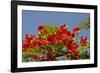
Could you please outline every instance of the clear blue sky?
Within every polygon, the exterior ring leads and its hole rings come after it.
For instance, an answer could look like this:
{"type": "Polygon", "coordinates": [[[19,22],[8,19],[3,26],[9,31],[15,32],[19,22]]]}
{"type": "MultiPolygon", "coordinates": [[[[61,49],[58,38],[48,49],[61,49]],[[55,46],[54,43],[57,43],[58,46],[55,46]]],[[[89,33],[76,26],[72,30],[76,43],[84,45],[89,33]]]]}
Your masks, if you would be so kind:
{"type": "MultiPolygon", "coordinates": [[[[73,30],[71,29],[74,28],[79,22],[83,22],[85,18],[89,17],[89,13],[76,13],[72,12],[74,13],[70,12],[54,12],[40,11],[27,10],[23,10],[22,13],[22,28],[23,26],[22,31],[22,38],[24,39],[25,34],[27,33],[32,34],[36,34],[37,32],[37,30],[38,26],[46,24],[46,23],[60,25],[67,24],[69,26],[69,30],[73,30]]],[[[89,40],[90,38],[90,34],[89,30],[87,31],[85,31],[81,32],[80,36],[83,35],[87,36],[89,40]]]]}

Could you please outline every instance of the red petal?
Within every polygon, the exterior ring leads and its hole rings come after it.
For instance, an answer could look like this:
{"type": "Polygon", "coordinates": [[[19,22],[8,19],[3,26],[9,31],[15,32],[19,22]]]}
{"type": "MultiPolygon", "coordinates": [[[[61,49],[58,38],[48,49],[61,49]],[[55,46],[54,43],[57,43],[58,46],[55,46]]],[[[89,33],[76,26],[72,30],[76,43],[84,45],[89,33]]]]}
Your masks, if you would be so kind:
{"type": "Polygon", "coordinates": [[[43,30],[43,26],[39,26],[38,29],[39,30],[43,30]]]}

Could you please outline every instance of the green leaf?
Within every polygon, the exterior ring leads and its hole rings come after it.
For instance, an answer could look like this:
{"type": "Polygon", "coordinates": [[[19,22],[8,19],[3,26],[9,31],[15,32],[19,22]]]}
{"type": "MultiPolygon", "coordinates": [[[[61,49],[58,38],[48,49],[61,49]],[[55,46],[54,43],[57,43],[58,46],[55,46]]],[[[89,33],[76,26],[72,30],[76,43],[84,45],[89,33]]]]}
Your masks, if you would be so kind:
{"type": "Polygon", "coordinates": [[[89,54],[87,50],[84,50],[82,54],[80,54],[80,58],[83,59],[89,59],[90,57],[90,52],[89,54]]]}
{"type": "Polygon", "coordinates": [[[77,27],[81,28],[81,30],[88,30],[90,28],[90,24],[87,22],[82,22],[84,23],[80,23],[77,27]]]}
{"type": "Polygon", "coordinates": [[[23,52],[22,53],[23,57],[30,57],[28,56],[32,55],[30,51],[25,51],[23,52]]]}
{"type": "Polygon", "coordinates": [[[72,54],[71,53],[67,53],[66,55],[66,59],[69,60],[73,59],[72,58],[72,54]]]}
{"type": "Polygon", "coordinates": [[[29,50],[22,52],[23,57],[27,57],[40,53],[40,50],[38,49],[32,49],[34,50],[30,49],[29,50]]]}
{"type": "Polygon", "coordinates": [[[77,50],[81,53],[85,50],[90,48],[90,45],[88,43],[87,46],[81,47],[77,50]]]}
{"type": "Polygon", "coordinates": [[[36,55],[36,54],[40,53],[40,50],[38,49],[34,50],[32,50],[32,55],[36,55]]]}
{"type": "Polygon", "coordinates": [[[46,24],[45,27],[49,34],[54,34],[57,30],[55,25],[52,25],[46,24]]]}

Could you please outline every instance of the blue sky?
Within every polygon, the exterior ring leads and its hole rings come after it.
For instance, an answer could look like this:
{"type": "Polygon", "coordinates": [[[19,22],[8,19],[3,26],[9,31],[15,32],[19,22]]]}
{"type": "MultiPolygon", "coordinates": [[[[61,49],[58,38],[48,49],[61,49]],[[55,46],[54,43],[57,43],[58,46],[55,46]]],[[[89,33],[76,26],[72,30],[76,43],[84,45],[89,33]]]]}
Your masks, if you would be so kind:
{"type": "MultiPolygon", "coordinates": [[[[53,24],[60,25],[67,24],[69,26],[69,30],[73,30],[71,29],[74,28],[79,22],[83,22],[85,18],[89,17],[89,13],[82,13],[68,12],[55,12],[41,11],[26,10],[23,10],[22,13],[22,38],[24,39],[26,33],[32,34],[36,34],[37,32],[37,30],[38,26],[43,25],[47,23],[48,24],[53,24]]],[[[90,34],[89,30],[87,31],[82,31],[80,34],[80,36],[83,35],[87,36],[89,40],[90,38],[90,34]]]]}

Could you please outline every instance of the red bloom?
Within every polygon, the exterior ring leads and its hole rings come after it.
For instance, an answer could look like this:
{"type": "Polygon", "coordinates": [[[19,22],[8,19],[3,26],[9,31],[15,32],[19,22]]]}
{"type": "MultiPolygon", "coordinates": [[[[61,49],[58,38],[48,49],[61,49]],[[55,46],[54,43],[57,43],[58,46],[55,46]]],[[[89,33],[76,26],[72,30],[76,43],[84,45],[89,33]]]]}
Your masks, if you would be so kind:
{"type": "Polygon", "coordinates": [[[27,44],[23,44],[22,47],[23,51],[27,49],[29,45],[27,44]]]}
{"type": "Polygon", "coordinates": [[[49,43],[50,42],[46,39],[43,39],[41,40],[44,45],[45,43],[45,45],[49,43]]]}
{"type": "Polygon", "coordinates": [[[65,29],[69,27],[67,26],[64,24],[65,25],[61,25],[60,28],[61,29],[65,29]]]}
{"type": "Polygon", "coordinates": [[[55,41],[56,39],[56,42],[60,42],[64,39],[61,37],[56,37],[55,41]]]}
{"type": "Polygon", "coordinates": [[[66,29],[62,28],[60,28],[60,30],[56,33],[58,34],[64,36],[62,35],[70,36],[71,34],[71,32],[66,29]]]}
{"type": "Polygon", "coordinates": [[[40,59],[41,57],[38,55],[33,55],[32,58],[36,59],[40,59]]]}
{"type": "Polygon", "coordinates": [[[73,39],[75,37],[75,33],[73,33],[71,35],[73,39]]]}
{"type": "Polygon", "coordinates": [[[29,44],[25,41],[23,41],[22,45],[22,49],[23,51],[27,50],[28,47],[29,49],[29,44]]]}
{"type": "Polygon", "coordinates": [[[36,40],[36,36],[34,35],[32,35],[32,40],[36,40]]]}
{"type": "Polygon", "coordinates": [[[33,36],[28,34],[26,34],[25,39],[27,42],[28,43],[30,43],[31,39],[32,41],[33,36]]]}
{"type": "Polygon", "coordinates": [[[87,39],[87,37],[83,37],[82,35],[80,42],[80,43],[82,46],[86,46],[88,42],[87,39]]]}
{"type": "Polygon", "coordinates": [[[70,51],[73,53],[76,53],[77,49],[78,49],[79,45],[75,43],[71,43],[73,44],[68,43],[67,46],[67,47],[69,50],[70,51]]]}
{"type": "Polygon", "coordinates": [[[73,32],[76,34],[78,34],[80,32],[80,28],[76,27],[77,28],[73,28],[73,32]]]}
{"type": "Polygon", "coordinates": [[[48,41],[55,41],[56,37],[56,35],[52,34],[54,35],[49,35],[48,37],[48,41]]]}
{"type": "Polygon", "coordinates": [[[67,36],[71,36],[71,32],[69,31],[67,31],[66,34],[67,36]]]}
{"type": "MultiPolygon", "coordinates": [[[[60,30],[56,33],[59,34],[61,36],[62,40],[68,39],[68,40],[72,41],[74,39],[75,35],[75,33],[72,33],[66,29],[62,28],[60,28],[60,30]]],[[[63,25],[62,27],[64,27],[63,25]]]]}
{"type": "Polygon", "coordinates": [[[80,56],[79,52],[75,52],[77,53],[72,53],[73,58],[78,60],[79,58],[80,60],[80,56]]]}
{"type": "Polygon", "coordinates": [[[71,31],[67,31],[66,34],[66,36],[67,40],[72,41],[74,40],[75,36],[75,34],[70,32],[71,31]]]}
{"type": "Polygon", "coordinates": [[[44,27],[43,26],[39,26],[38,29],[39,31],[43,30],[44,27]]]}
{"type": "Polygon", "coordinates": [[[63,25],[59,27],[59,32],[58,30],[57,34],[66,34],[67,30],[67,29],[66,25],[63,25]]]}
{"type": "Polygon", "coordinates": [[[33,44],[36,38],[34,35],[26,34],[25,39],[24,41],[23,39],[22,46],[23,50],[25,50],[33,47],[33,44]]]}
{"type": "Polygon", "coordinates": [[[49,43],[47,39],[39,39],[37,43],[39,47],[40,46],[43,45],[47,45],[49,43]]]}
{"type": "Polygon", "coordinates": [[[49,41],[53,43],[57,43],[62,41],[63,39],[63,38],[54,34],[53,35],[49,35],[48,37],[48,41],[49,41]]]}
{"type": "Polygon", "coordinates": [[[67,45],[67,43],[66,39],[64,40],[63,41],[63,45],[67,45]]]}

